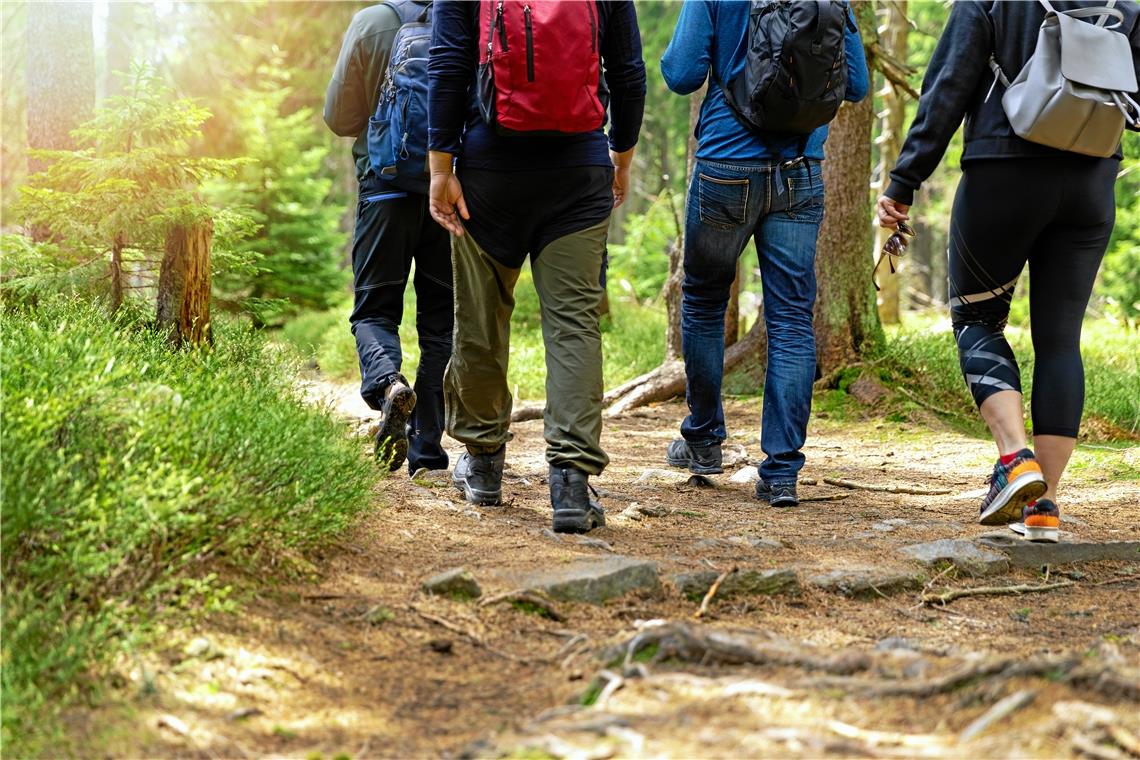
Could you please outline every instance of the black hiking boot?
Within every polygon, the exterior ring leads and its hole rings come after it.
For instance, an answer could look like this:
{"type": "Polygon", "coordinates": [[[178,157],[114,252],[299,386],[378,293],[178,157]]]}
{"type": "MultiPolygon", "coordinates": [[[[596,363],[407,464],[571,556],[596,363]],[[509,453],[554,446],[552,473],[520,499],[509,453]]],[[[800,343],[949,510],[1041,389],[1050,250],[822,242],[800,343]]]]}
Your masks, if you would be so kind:
{"type": "Polygon", "coordinates": [[[401,378],[393,381],[385,395],[381,410],[382,418],[375,440],[375,455],[380,462],[388,467],[389,471],[394,472],[399,469],[406,459],[409,445],[407,428],[409,419],[416,403],[416,394],[401,378]]]}
{"type": "Polygon", "coordinates": [[[595,528],[605,525],[604,511],[601,505],[589,495],[594,490],[589,486],[587,474],[572,467],[563,467],[551,466],[549,470],[549,483],[553,515],[553,530],[558,533],[585,533],[595,528]]]}
{"type": "Polygon", "coordinates": [[[501,503],[501,488],[505,459],[505,445],[492,454],[473,454],[465,451],[455,465],[452,475],[453,485],[464,493],[466,501],[472,504],[483,506],[494,506],[501,503]]]}
{"type": "Polygon", "coordinates": [[[755,498],[767,502],[773,507],[781,508],[798,506],[799,502],[796,489],[796,483],[767,483],[762,480],[758,480],[755,491],[755,498]]]}
{"type": "Polygon", "coordinates": [[[723,473],[721,444],[719,442],[706,445],[693,444],[683,439],[676,439],[667,446],[666,459],[669,465],[682,468],[688,468],[692,473],[700,475],[718,474],[723,473]]]}

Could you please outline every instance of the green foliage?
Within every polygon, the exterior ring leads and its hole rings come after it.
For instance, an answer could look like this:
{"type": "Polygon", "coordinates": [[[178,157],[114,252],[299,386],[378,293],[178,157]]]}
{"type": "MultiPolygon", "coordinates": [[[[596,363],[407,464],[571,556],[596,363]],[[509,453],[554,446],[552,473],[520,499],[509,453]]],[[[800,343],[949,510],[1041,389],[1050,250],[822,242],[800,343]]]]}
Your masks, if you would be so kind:
{"type": "Polygon", "coordinates": [[[259,226],[257,234],[240,243],[236,249],[257,263],[253,272],[233,272],[217,279],[215,292],[227,306],[252,311],[259,323],[275,323],[302,309],[326,309],[339,297],[348,278],[341,265],[345,236],[339,229],[341,209],[327,201],[333,181],[319,175],[329,149],[314,127],[312,109],[302,108],[286,113],[283,105],[292,95],[288,72],[268,63],[251,72],[258,85],[252,89],[230,88],[233,100],[241,104],[234,118],[241,143],[237,153],[250,159],[233,179],[211,183],[206,194],[218,207],[239,209],[259,226]]]}
{"type": "Polygon", "coordinates": [[[211,571],[231,567],[272,566],[285,574],[305,567],[300,555],[344,529],[366,503],[374,470],[335,422],[301,402],[292,384],[293,368],[251,331],[220,321],[216,351],[176,352],[158,335],[129,320],[125,309],[112,319],[90,303],[54,299],[38,308],[4,312],[5,368],[0,384],[3,418],[3,735],[6,752],[18,757],[36,754],[37,726],[93,685],[100,665],[139,644],[148,620],[162,610],[225,609],[228,590],[211,571]]]}
{"type": "Polygon", "coordinates": [[[1116,185],[1116,225],[1102,267],[1097,292],[1104,300],[1107,313],[1126,322],[1134,329],[1140,327],[1140,134],[1127,132],[1122,142],[1124,158],[1116,185]]]}
{"type": "Polygon", "coordinates": [[[611,292],[619,292],[643,303],[658,297],[668,276],[669,250],[681,237],[685,200],[684,195],[666,191],[652,199],[651,205],[641,214],[631,214],[626,217],[624,243],[609,245],[609,263],[608,280],[611,292]]]}
{"type": "Polygon", "coordinates": [[[187,99],[174,100],[153,69],[141,65],[133,72],[128,93],[108,99],[90,120],[72,132],[78,147],[73,151],[33,151],[32,156],[51,162],[46,170],[31,176],[21,188],[20,215],[27,227],[48,232],[53,245],[22,249],[18,262],[28,269],[14,270],[5,261],[5,279],[23,288],[49,272],[94,278],[95,268],[116,250],[129,270],[131,264],[159,259],[169,228],[214,219],[217,224],[216,262],[241,267],[243,259],[227,255],[226,239],[246,235],[250,229],[240,216],[217,210],[202,202],[197,191],[207,179],[231,174],[241,161],[190,157],[190,147],[210,113],[187,99]]]}

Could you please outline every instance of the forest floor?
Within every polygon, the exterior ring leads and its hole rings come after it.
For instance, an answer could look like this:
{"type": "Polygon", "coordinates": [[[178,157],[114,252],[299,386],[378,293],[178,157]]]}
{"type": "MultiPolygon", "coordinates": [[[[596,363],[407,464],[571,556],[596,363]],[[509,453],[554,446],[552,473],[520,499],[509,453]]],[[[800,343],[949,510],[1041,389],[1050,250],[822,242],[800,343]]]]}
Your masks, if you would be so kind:
{"type": "MultiPolygon", "coordinates": [[[[752,499],[753,482],[742,482],[759,455],[757,401],[727,403],[732,467],[701,485],[664,466],[663,451],[675,434],[684,405],[670,402],[607,421],[603,442],[613,463],[595,482],[607,511],[607,525],[583,538],[551,534],[541,420],[514,424],[502,507],[471,508],[440,472],[411,481],[403,471],[379,482],[374,509],[342,543],[314,562],[315,583],[266,589],[234,615],[218,615],[169,637],[166,648],[134,664],[130,677],[148,688],[129,708],[88,712],[82,722],[112,721],[124,727],[113,733],[106,754],[117,756],[226,757],[358,757],[867,756],[1140,756],[1140,524],[1137,520],[1140,447],[1080,447],[1064,492],[1063,543],[1040,550],[974,520],[993,456],[991,443],[949,430],[935,420],[906,422],[813,420],[806,452],[804,504],[780,511],[752,499]],[[462,567],[481,585],[481,599],[429,594],[420,587],[429,576],[462,567]],[[923,602],[923,597],[959,588],[1045,584],[1038,593],[923,602]],[[948,493],[923,495],[846,488],[823,483],[824,478],[948,493]],[[938,539],[963,540],[931,547],[924,565],[902,549],[938,539]],[[698,612],[711,580],[725,579],[699,618],[698,612]],[[614,594],[602,604],[567,600],[614,594]]],[[[310,389],[363,430],[369,424],[352,387],[316,384],[310,389]]],[[[453,462],[461,447],[447,440],[453,462]]]]}

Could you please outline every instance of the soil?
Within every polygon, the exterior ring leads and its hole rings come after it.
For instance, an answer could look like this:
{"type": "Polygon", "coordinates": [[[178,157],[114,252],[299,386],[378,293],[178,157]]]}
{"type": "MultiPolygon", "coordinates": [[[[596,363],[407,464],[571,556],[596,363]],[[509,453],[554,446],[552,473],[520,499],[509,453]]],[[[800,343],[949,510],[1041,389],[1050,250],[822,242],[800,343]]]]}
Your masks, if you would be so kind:
{"type": "MultiPolygon", "coordinates": [[[[657,480],[645,471],[666,468],[662,454],[683,415],[683,404],[667,403],[607,420],[604,443],[613,463],[594,483],[601,490],[609,524],[589,534],[609,546],[551,534],[541,420],[514,424],[502,507],[471,508],[443,478],[412,481],[401,471],[379,481],[373,509],[339,545],[313,561],[319,582],[263,591],[234,615],[220,615],[171,636],[165,650],[131,667],[132,698],[101,717],[123,728],[111,733],[108,755],[166,757],[320,756],[381,757],[459,756],[584,757],[636,756],[1075,755],[1089,745],[1127,757],[1129,737],[1140,737],[1140,604],[1140,560],[1050,567],[1050,580],[1073,579],[1076,585],[1034,595],[965,597],[945,606],[923,606],[920,588],[853,599],[814,587],[804,580],[815,573],[858,566],[915,570],[897,548],[939,538],[970,538],[994,531],[976,524],[976,511],[994,455],[992,444],[947,429],[932,419],[905,422],[812,420],[804,477],[950,491],[949,495],[911,495],[804,485],[800,497],[838,497],[779,511],[752,498],[752,483],[729,483],[730,468],[711,488],[657,480]],[[431,575],[460,566],[474,574],[486,597],[509,590],[507,573],[554,567],[575,558],[608,556],[613,553],[657,562],[663,589],[597,605],[553,602],[559,621],[542,616],[533,605],[477,602],[426,595],[420,585],[431,575]],[[861,657],[871,665],[847,680],[784,661],[742,665],[648,649],[623,665],[614,648],[661,620],[687,623],[700,632],[737,630],[806,657],[861,657]],[[698,605],[667,582],[677,572],[734,568],[795,568],[803,584],[800,593],[715,599],[698,622],[698,605]],[[1068,679],[1062,670],[974,677],[926,696],[865,696],[867,683],[924,683],[961,668],[1002,660],[1046,664],[1069,655],[1117,674],[1117,680],[1068,679]],[[960,744],[961,731],[1000,700],[1020,690],[1030,690],[1034,701],[960,744]],[[657,516],[621,516],[635,502],[657,516]],[[1110,708],[1099,718],[1089,703],[1110,708]]],[[[1082,448],[1063,492],[1066,540],[1140,540],[1136,471],[1140,449],[1082,448]]],[[[732,438],[753,462],[760,456],[758,402],[732,401],[726,407],[732,438]]],[[[1042,582],[1041,567],[981,579],[930,569],[927,590],[1042,582]]],[[[355,406],[353,389],[319,385],[311,389],[364,430],[369,414],[355,406]]],[[[461,447],[447,440],[453,462],[461,447]]]]}

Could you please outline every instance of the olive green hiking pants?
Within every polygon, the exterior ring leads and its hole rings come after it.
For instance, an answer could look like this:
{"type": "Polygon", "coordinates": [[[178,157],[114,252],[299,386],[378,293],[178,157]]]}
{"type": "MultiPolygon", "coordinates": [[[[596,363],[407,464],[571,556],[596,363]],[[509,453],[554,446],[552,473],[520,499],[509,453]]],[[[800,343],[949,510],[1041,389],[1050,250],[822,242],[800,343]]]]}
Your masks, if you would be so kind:
{"type": "MultiPolygon", "coordinates": [[[[603,293],[600,278],[609,220],[550,242],[532,261],[532,275],[540,302],[542,331],[546,354],[546,406],[544,410],[544,434],[547,445],[546,459],[553,466],[571,466],[589,474],[598,475],[609,461],[600,444],[603,389],[601,337],[598,312],[603,293]]],[[[491,257],[467,234],[453,239],[452,251],[455,304],[453,352],[444,377],[446,431],[474,453],[493,453],[512,438],[509,428],[513,401],[507,382],[511,314],[514,307],[514,290],[521,270],[506,267],[491,257]]]]}

